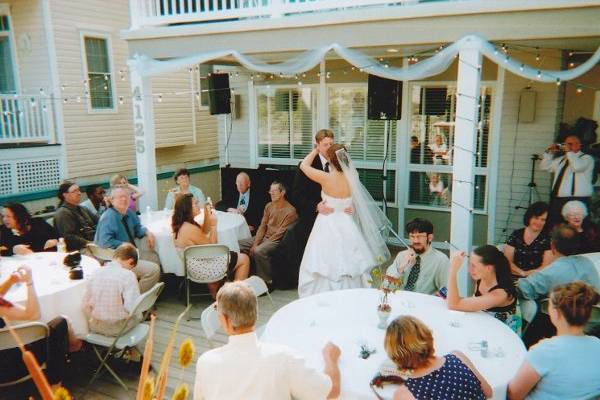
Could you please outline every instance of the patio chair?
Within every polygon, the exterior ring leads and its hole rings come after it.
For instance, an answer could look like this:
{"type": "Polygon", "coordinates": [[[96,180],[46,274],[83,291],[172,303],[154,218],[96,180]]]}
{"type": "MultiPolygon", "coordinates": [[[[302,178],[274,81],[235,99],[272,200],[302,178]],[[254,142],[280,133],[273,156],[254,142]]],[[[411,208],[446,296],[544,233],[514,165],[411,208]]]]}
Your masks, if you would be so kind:
{"type": "Polygon", "coordinates": [[[274,308],[274,303],[268,289],[267,285],[263,279],[255,275],[254,275],[244,280],[251,288],[254,292],[257,298],[266,293],[271,303],[272,308],[274,308]]]}
{"type": "MultiPolygon", "coordinates": [[[[186,307],[190,305],[190,296],[208,295],[206,293],[198,294],[190,294],[190,282],[200,283],[204,284],[218,282],[225,278],[227,274],[227,270],[230,260],[230,252],[227,246],[216,244],[211,244],[207,245],[197,245],[186,247],[183,255],[185,272],[186,307]]],[[[192,318],[188,315],[188,321],[192,318]]]]}
{"type": "MultiPolygon", "coordinates": [[[[13,327],[24,345],[28,345],[43,339],[47,339],[49,334],[49,330],[46,324],[39,322],[27,322],[13,327]]],[[[0,352],[18,347],[8,328],[0,329],[0,352]]],[[[31,375],[27,373],[26,375],[11,381],[0,383],[0,388],[16,385],[31,379],[31,375]]],[[[46,364],[45,362],[40,365],[41,369],[46,369],[46,364]]],[[[48,355],[48,351],[46,347],[46,360],[48,355]]]]}
{"type": "MultiPolygon", "coordinates": [[[[164,287],[164,282],[159,282],[138,298],[123,328],[116,337],[111,337],[96,333],[90,333],[85,336],[84,340],[91,344],[98,359],[100,364],[87,386],[85,392],[97,378],[105,368],[127,392],[128,388],[125,384],[108,364],[109,359],[114,356],[123,354],[125,350],[136,348],[145,341],[149,331],[149,325],[144,323],[140,323],[126,332],[122,332],[126,329],[128,323],[132,318],[136,318],[141,314],[144,318],[155,303],[164,287]],[[107,348],[106,352],[103,356],[98,348],[107,348]]],[[[141,353],[144,349],[138,349],[141,353]]]]}
{"type": "Polygon", "coordinates": [[[101,263],[105,263],[111,261],[113,257],[114,253],[114,249],[108,248],[104,248],[100,247],[93,243],[88,243],[87,248],[93,257],[100,261],[101,263]]]}
{"type": "Polygon", "coordinates": [[[522,320],[528,324],[522,328],[521,337],[524,336],[531,323],[537,314],[538,310],[538,304],[533,300],[523,299],[519,299],[517,306],[520,307],[522,320]]]}
{"type": "MultiPolygon", "coordinates": [[[[596,328],[600,327],[600,304],[597,304],[592,307],[590,318],[587,324],[585,325],[584,332],[588,333],[596,328]]],[[[541,312],[548,315],[548,309],[549,299],[547,298],[542,300],[540,304],[540,308],[541,312]]]]}

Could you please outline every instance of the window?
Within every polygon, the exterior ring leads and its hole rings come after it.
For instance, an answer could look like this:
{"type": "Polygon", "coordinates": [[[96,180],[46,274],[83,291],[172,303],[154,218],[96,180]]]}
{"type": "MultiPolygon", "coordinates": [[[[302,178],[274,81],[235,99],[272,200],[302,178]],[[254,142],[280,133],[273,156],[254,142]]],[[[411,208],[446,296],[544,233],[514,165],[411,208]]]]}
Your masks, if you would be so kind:
{"type": "Polygon", "coordinates": [[[7,15],[0,15],[0,93],[16,93],[17,89],[16,84],[14,65],[13,48],[12,50],[11,40],[9,18],[7,15]]]}
{"type": "MultiPolygon", "coordinates": [[[[456,96],[456,85],[434,86],[413,85],[411,95],[411,129],[409,153],[408,205],[412,205],[446,209],[451,206],[452,182],[452,159],[455,130],[456,96]]],[[[460,184],[475,184],[474,205],[475,210],[486,210],[488,150],[490,117],[492,92],[490,88],[481,87],[481,106],[478,124],[475,163],[475,182],[460,182],[460,184]]]]}
{"type": "Polygon", "coordinates": [[[207,109],[210,104],[210,96],[208,79],[210,75],[213,71],[213,65],[199,65],[199,88],[200,92],[199,107],[201,109],[207,109]]]}
{"type": "Polygon", "coordinates": [[[108,42],[107,38],[95,37],[84,37],[84,42],[87,71],[87,76],[89,91],[89,103],[92,110],[110,110],[114,109],[113,77],[112,75],[109,55],[108,42]]]}

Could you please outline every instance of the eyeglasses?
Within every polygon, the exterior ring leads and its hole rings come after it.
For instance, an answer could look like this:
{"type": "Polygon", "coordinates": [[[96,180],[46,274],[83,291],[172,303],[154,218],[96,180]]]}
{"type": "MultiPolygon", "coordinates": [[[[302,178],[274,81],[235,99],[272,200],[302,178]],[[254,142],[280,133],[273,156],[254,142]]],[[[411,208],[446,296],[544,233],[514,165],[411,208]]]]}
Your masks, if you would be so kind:
{"type": "Polygon", "coordinates": [[[69,193],[81,193],[81,191],[79,187],[74,188],[76,189],[70,189],[66,192],[69,193]]]}
{"type": "Polygon", "coordinates": [[[409,234],[408,236],[410,240],[413,240],[423,238],[427,238],[427,234],[425,233],[421,233],[419,234],[409,234]]]}

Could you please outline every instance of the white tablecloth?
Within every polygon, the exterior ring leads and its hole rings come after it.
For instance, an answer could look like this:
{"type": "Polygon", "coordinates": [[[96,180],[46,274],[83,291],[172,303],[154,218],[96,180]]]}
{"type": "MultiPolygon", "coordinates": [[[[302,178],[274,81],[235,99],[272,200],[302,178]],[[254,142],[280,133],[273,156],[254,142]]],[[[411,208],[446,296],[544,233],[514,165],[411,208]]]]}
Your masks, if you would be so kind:
{"type": "MultiPolygon", "coordinates": [[[[322,371],[323,365],[321,350],[328,340],[340,346],[342,353],[339,364],[342,378],[342,399],[374,399],[369,383],[387,357],[383,346],[384,330],[377,328],[378,320],[376,309],[379,299],[379,291],[372,289],[353,289],[322,293],[289,303],[274,314],[267,324],[261,340],[286,345],[298,351],[306,357],[308,363],[322,371]],[[367,359],[359,358],[360,346],[363,342],[377,351],[367,359]]],[[[401,291],[390,296],[392,311],[389,321],[402,314],[415,316],[432,328],[436,355],[443,355],[455,350],[463,351],[472,361],[494,390],[494,399],[505,399],[507,384],[522,363],[526,350],[520,338],[503,323],[484,313],[465,313],[448,311],[444,299],[417,293],[401,291]],[[470,350],[478,341],[487,340],[490,354],[501,349],[503,354],[485,358],[477,350],[470,350]]],[[[389,386],[379,392],[387,399],[391,399],[395,387],[389,386]]]]}
{"type": "MultiPolygon", "coordinates": [[[[24,256],[2,257],[0,261],[0,281],[4,281],[12,272],[22,265],[28,265],[32,270],[34,286],[39,299],[41,314],[41,321],[48,322],[60,315],[66,316],[70,319],[74,331],[77,336],[85,336],[88,332],[88,324],[82,308],[82,302],[88,277],[100,267],[99,263],[94,259],[86,256],[82,256],[82,264],[84,279],[80,280],[69,280],[68,271],[61,263],[65,255],[60,253],[46,252],[24,256]]],[[[24,305],[27,297],[26,285],[21,284],[12,287],[4,297],[11,302],[24,305]]]]}
{"type": "MultiPolygon", "coordinates": [[[[149,217],[146,213],[142,215],[142,222],[156,237],[156,250],[160,258],[162,269],[164,273],[173,273],[179,276],[185,275],[183,262],[178,254],[174,244],[171,226],[171,221],[172,211],[158,211],[152,212],[149,217]]],[[[218,243],[225,245],[232,251],[239,252],[239,247],[238,240],[250,238],[251,234],[248,226],[243,216],[238,214],[217,211],[217,229],[218,243]]]]}

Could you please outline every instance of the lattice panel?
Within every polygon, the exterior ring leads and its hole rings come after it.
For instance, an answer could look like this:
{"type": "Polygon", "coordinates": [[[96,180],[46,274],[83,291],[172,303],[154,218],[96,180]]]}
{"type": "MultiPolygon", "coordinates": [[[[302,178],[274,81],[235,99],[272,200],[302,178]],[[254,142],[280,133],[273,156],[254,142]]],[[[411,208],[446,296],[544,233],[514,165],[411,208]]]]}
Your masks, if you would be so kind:
{"type": "Polygon", "coordinates": [[[12,193],[12,183],[11,164],[7,163],[2,163],[4,164],[0,164],[0,195],[8,195],[12,193]]]}
{"type": "Polygon", "coordinates": [[[28,192],[42,189],[55,188],[60,184],[60,174],[59,159],[46,159],[44,160],[17,162],[16,166],[17,182],[17,192],[28,192]]]}

